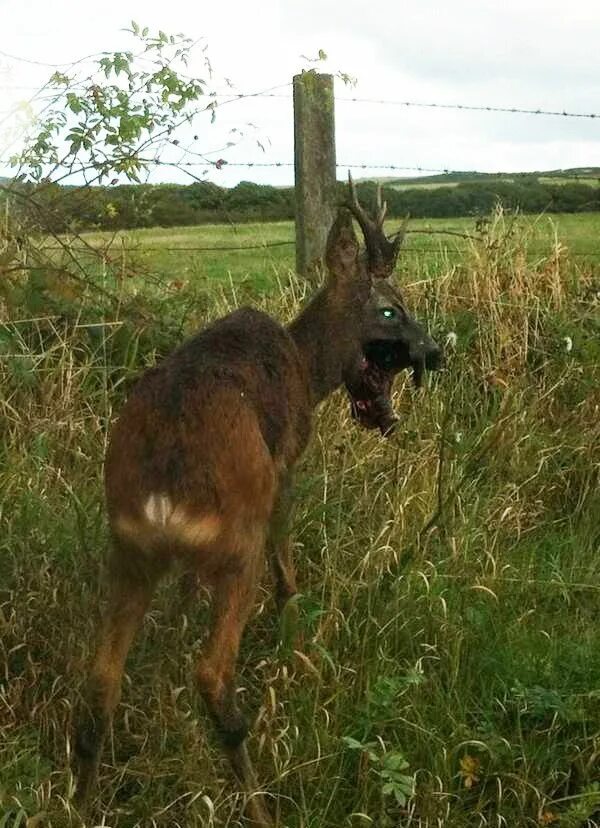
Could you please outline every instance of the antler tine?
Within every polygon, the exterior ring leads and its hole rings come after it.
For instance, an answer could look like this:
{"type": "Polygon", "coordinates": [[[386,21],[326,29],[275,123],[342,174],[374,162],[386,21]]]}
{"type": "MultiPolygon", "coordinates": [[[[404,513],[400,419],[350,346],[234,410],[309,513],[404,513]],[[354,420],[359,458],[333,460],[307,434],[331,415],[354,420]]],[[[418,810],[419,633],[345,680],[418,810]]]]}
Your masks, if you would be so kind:
{"type": "Polygon", "coordinates": [[[350,199],[349,208],[359,223],[364,234],[372,223],[372,222],[362,206],[360,204],[357,194],[356,186],[350,171],[348,173],[348,179],[351,199],[350,199]]]}
{"type": "Polygon", "coordinates": [[[376,222],[379,227],[383,230],[383,224],[387,210],[387,202],[382,200],[382,188],[383,186],[381,182],[378,183],[376,198],[376,222]]]}
{"type": "Polygon", "coordinates": [[[351,199],[354,203],[358,203],[355,184],[350,170],[348,170],[348,182],[351,195],[351,199]]]}
{"type": "Polygon", "coordinates": [[[400,248],[403,242],[409,222],[410,218],[408,213],[403,220],[402,224],[396,232],[390,236],[390,240],[394,239],[393,240],[393,246],[396,253],[400,248]]]}
{"type": "Polygon", "coordinates": [[[369,235],[369,240],[375,241],[380,231],[383,232],[383,223],[387,209],[387,203],[382,201],[382,193],[381,184],[378,185],[376,197],[376,206],[374,219],[372,218],[360,204],[355,183],[349,170],[348,178],[351,197],[349,206],[353,214],[359,223],[364,233],[369,235]]]}
{"type": "Polygon", "coordinates": [[[393,269],[396,257],[404,235],[404,225],[399,236],[393,242],[387,239],[383,229],[383,225],[387,210],[387,204],[382,198],[382,185],[378,185],[376,196],[376,203],[373,217],[361,206],[358,198],[356,186],[349,171],[348,176],[350,195],[347,204],[352,214],[359,224],[363,233],[369,265],[369,269],[372,275],[386,276],[390,274],[393,269]]]}
{"type": "Polygon", "coordinates": [[[376,255],[380,235],[378,226],[359,202],[355,183],[349,171],[348,177],[350,192],[349,208],[361,227],[367,248],[371,255],[376,255]]]}

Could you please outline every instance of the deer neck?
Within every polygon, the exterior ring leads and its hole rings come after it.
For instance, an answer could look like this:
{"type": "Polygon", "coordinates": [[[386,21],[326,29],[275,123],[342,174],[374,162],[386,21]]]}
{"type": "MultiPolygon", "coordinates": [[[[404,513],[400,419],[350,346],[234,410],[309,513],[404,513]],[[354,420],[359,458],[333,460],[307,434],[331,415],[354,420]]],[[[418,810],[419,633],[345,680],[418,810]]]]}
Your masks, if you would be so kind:
{"type": "Polygon", "coordinates": [[[359,348],[356,335],[360,322],[357,312],[360,306],[357,302],[338,296],[329,286],[320,290],[290,325],[289,331],[296,344],[308,376],[313,404],[318,404],[342,384],[344,368],[348,365],[359,348]]]}

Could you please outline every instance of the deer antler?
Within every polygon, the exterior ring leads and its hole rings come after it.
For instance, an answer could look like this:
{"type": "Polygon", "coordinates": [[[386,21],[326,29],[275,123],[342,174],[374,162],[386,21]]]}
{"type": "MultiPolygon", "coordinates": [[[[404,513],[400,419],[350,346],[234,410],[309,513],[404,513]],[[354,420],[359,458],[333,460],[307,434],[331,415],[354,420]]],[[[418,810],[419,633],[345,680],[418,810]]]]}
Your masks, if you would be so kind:
{"type": "Polygon", "coordinates": [[[376,199],[376,224],[383,229],[383,224],[387,210],[387,202],[383,201],[382,203],[382,185],[380,181],[377,186],[376,199]]]}
{"type": "Polygon", "coordinates": [[[380,182],[377,189],[374,216],[370,216],[360,204],[358,199],[356,186],[349,171],[348,178],[350,196],[348,200],[348,207],[360,226],[365,242],[369,267],[369,271],[373,277],[385,278],[390,276],[394,268],[400,247],[404,238],[408,219],[405,220],[400,229],[392,238],[393,240],[388,239],[384,233],[383,226],[387,210],[387,203],[382,200],[382,186],[380,182]]]}

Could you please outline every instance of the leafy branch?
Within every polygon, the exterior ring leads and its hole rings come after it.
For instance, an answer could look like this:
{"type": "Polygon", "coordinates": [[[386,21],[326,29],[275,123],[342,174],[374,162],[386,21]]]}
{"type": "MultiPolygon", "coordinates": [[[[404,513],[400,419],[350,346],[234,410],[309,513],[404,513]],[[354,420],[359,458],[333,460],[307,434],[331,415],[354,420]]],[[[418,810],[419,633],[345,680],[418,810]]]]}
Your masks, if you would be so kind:
{"type": "MultiPolygon", "coordinates": [[[[88,183],[99,182],[110,176],[122,176],[129,181],[139,182],[142,171],[158,160],[165,147],[179,145],[175,133],[182,125],[189,124],[200,111],[210,111],[214,121],[216,106],[215,97],[200,108],[197,103],[207,95],[206,80],[187,76],[181,69],[187,69],[195,42],[183,35],[168,35],[162,31],[153,34],[133,21],[129,31],[135,40],[136,50],[118,51],[95,56],[92,62],[92,71],[81,78],[81,66],[74,64],[71,71],[56,70],[46,85],[50,100],[27,136],[22,150],[11,157],[10,163],[16,170],[16,179],[23,182],[57,181],[78,174],[88,183]]],[[[213,74],[206,56],[204,62],[209,77],[213,74]]]]}

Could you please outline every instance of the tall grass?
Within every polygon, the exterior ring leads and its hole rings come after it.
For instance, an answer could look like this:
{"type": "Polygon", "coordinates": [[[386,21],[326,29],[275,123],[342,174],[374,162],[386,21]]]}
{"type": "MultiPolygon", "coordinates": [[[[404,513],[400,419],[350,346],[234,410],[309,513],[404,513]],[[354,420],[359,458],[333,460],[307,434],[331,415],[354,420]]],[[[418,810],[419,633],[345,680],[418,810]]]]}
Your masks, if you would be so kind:
{"type": "MultiPolygon", "coordinates": [[[[533,257],[527,253],[528,228],[493,216],[484,242],[471,243],[433,279],[406,273],[404,291],[411,307],[447,345],[447,369],[423,391],[413,390],[408,377],[397,378],[395,404],[402,423],[387,442],[350,424],[347,400],[338,392],[321,408],[300,478],[295,526],[303,645],[294,652],[280,637],[267,579],[242,649],[240,694],[255,720],[250,746],[282,826],[589,826],[600,825],[600,327],[595,273],[578,267],[558,244],[533,257]]],[[[117,366],[111,342],[120,326],[92,348],[86,325],[63,327],[58,320],[13,320],[0,329],[1,484],[0,586],[0,825],[13,825],[44,810],[53,814],[53,824],[70,820],[69,728],[103,595],[100,564],[107,544],[101,477],[107,429],[142,358],[138,352],[117,366]]],[[[170,582],[161,589],[132,652],[111,743],[103,757],[97,823],[113,826],[220,826],[240,824],[241,805],[190,679],[203,638],[208,609],[204,600],[188,617],[179,612],[177,588],[170,582]]],[[[305,290],[287,271],[278,270],[280,289],[256,300],[277,317],[291,318],[305,290]]],[[[189,326],[224,312],[240,299],[225,282],[188,320],[189,326]]]]}

